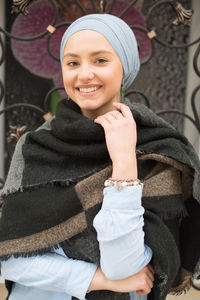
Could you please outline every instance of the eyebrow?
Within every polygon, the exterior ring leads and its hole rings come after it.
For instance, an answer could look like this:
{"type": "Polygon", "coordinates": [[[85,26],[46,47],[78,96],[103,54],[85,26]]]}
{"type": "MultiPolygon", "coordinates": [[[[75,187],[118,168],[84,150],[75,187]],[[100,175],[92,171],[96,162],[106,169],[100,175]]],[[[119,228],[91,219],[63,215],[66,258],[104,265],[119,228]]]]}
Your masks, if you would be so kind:
{"type": "MultiPolygon", "coordinates": [[[[108,54],[113,55],[112,52],[102,49],[103,50],[96,51],[91,53],[90,56],[95,56],[99,54],[104,53],[108,54]]],[[[67,53],[62,57],[64,58],[69,56],[74,57],[80,57],[80,56],[74,53],[67,53]]]]}

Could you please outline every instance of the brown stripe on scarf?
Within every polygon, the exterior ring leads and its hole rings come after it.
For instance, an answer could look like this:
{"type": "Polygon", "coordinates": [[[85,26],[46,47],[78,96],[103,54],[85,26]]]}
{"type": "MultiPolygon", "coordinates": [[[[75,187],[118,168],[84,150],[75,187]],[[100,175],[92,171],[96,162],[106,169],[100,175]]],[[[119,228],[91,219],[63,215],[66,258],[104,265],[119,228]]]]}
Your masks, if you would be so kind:
{"type": "Polygon", "coordinates": [[[103,198],[103,192],[104,184],[105,180],[111,176],[112,168],[111,166],[108,167],[83,180],[76,184],[75,189],[77,195],[80,200],[82,205],[85,210],[92,207],[97,204],[102,202],[103,198]]]}
{"type": "MultiPolygon", "coordinates": [[[[173,169],[170,170],[168,174],[166,173],[167,177],[163,180],[161,185],[165,184],[165,180],[167,180],[166,186],[166,188],[168,183],[173,190],[173,182],[169,182],[175,180],[174,185],[174,189],[180,190],[178,186],[179,183],[181,183],[181,192],[184,201],[185,200],[192,196],[192,186],[193,178],[192,171],[187,165],[183,164],[180,162],[169,157],[168,157],[153,153],[150,154],[146,154],[141,156],[140,159],[143,160],[154,160],[158,162],[160,162],[160,164],[158,163],[155,167],[146,177],[146,181],[147,183],[149,178],[156,177],[157,172],[159,174],[168,167],[171,166],[173,169]],[[181,171],[179,173],[179,175],[177,171],[181,171]],[[182,181],[179,181],[179,177],[181,180],[182,181]],[[181,174],[181,178],[180,178],[180,174],[181,174]],[[172,176],[172,178],[169,177],[172,176]],[[170,174],[171,171],[171,176],[170,174]],[[177,179],[176,177],[177,174],[177,179]]],[[[145,190],[143,190],[143,195],[145,195],[145,190]]],[[[157,183],[156,188],[156,189],[159,188],[157,183]]]]}
{"type": "MultiPolygon", "coordinates": [[[[154,169],[144,178],[143,183],[144,183],[142,197],[164,196],[173,195],[178,195],[182,194],[180,173],[179,170],[188,171],[182,164],[177,162],[172,159],[164,157],[160,155],[152,154],[148,155],[142,155],[139,159],[145,160],[149,159],[158,161],[161,163],[157,163],[154,169]],[[167,166],[168,162],[170,166],[167,166]]],[[[112,167],[110,166],[79,182],[75,187],[76,193],[82,204],[84,209],[87,209],[97,204],[102,202],[103,196],[102,189],[103,191],[105,180],[111,176],[112,171],[112,167]]]]}
{"type": "Polygon", "coordinates": [[[86,218],[84,213],[80,213],[64,222],[47,230],[22,238],[18,239],[5,241],[1,243],[1,251],[0,255],[5,256],[11,254],[9,253],[18,254],[23,253],[23,256],[26,256],[26,254],[37,251],[39,249],[44,249],[55,245],[63,241],[68,239],[77,234],[83,231],[87,226],[86,218]]]}

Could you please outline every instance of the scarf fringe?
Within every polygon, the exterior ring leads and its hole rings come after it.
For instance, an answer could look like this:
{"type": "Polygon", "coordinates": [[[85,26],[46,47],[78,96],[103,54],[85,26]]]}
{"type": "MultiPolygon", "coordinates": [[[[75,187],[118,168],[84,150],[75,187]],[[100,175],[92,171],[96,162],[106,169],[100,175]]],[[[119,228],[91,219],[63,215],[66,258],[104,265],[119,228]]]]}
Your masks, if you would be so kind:
{"type": "Polygon", "coordinates": [[[68,186],[72,183],[75,183],[82,179],[95,173],[99,171],[103,168],[103,169],[109,166],[110,164],[110,162],[105,164],[100,168],[95,168],[83,175],[78,176],[75,178],[71,178],[64,180],[55,180],[47,182],[26,186],[12,187],[14,186],[6,188],[6,184],[0,192],[0,200],[3,201],[6,196],[19,192],[22,192],[35,189],[42,187],[49,186],[53,186],[55,185],[60,186],[64,186],[62,187],[68,186]]]}
{"type": "Polygon", "coordinates": [[[71,179],[62,181],[57,180],[49,182],[27,186],[21,186],[17,188],[13,187],[5,189],[7,190],[2,190],[0,193],[0,197],[2,202],[6,196],[17,193],[18,192],[22,192],[30,190],[30,191],[33,190],[39,189],[39,188],[47,186],[56,186],[54,185],[63,186],[68,186],[72,183],[73,183],[77,182],[73,179],[71,179]]]}
{"type": "Polygon", "coordinates": [[[40,256],[46,254],[46,253],[55,252],[53,251],[59,248],[59,246],[57,243],[56,245],[41,249],[25,253],[21,252],[23,253],[17,253],[10,255],[5,255],[0,257],[0,261],[6,261],[10,258],[12,257],[17,258],[27,258],[40,255],[40,256]]]}
{"type": "Polygon", "coordinates": [[[184,280],[179,286],[172,288],[171,287],[170,293],[171,295],[178,296],[184,293],[187,293],[191,287],[191,281],[192,275],[187,275],[184,280]]]}
{"type": "Polygon", "coordinates": [[[171,288],[170,293],[172,295],[176,296],[180,296],[182,294],[186,294],[189,290],[191,287],[191,281],[192,275],[188,275],[182,283],[178,286],[174,288],[171,288]]]}

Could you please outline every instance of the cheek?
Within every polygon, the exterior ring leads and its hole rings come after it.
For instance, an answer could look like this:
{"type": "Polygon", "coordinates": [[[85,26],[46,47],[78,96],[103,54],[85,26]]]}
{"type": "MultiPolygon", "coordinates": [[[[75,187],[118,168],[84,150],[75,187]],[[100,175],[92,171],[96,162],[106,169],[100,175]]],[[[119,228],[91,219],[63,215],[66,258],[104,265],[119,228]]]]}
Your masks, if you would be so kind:
{"type": "Polygon", "coordinates": [[[121,66],[119,65],[115,65],[105,73],[105,77],[104,77],[107,83],[111,85],[112,89],[120,89],[123,77],[123,70],[121,66]]]}
{"type": "Polygon", "coordinates": [[[65,87],[70,87],[71,83],[72,85],[73,77],[70,73],[71,72],[67,72],[64,70],[63,69],[62,74],[63,82],[65,87]]]}

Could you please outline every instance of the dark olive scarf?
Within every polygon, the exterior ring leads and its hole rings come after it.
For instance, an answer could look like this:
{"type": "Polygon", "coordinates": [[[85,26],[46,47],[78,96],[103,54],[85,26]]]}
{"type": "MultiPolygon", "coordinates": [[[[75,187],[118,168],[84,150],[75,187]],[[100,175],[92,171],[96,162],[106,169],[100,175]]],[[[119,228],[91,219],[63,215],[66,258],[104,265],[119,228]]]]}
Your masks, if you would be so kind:
{"type": "MultiPolygon", "coordinates": [[[[16,257],[42,254],[50,251],[60,243],[68,256],[92,262],[99,263],[99,251],[96,239],[96,233],[92,225],[93,219],[101,207],[102,198],[103,182],[111,173],[111,162],[106,148],[103,128],[81,114],[78,106],[69,100],[62,100],[57,106],[56,116],[34,132],[30,132],[24,135],[17,144],[5,186],[2,191],[1,196],[4,202],[2,216],[0,222],[0,256],[2,260],[8,259],[12,254],[16,257]]],[[[131,109],[137,124],[138,136],[137,146],[139,177],[144,180],[143,205],[145,209],[145,242],[152,248],[154,256],[153,261],[157,269],[155,285],[149,299],[164,299],[174,282],[176,286],[184,280],[177,278],[181,265],[192,273],[199,257],[200,246],[195,233],[189,246],[184,232],[191,235],[191,230],[196,230],[190,220],[194,220],[194,212],[199,211],[200,193],[199,189],[200,179],[200,166],[198,158],[189,142],[171,126],[153,113],[142,104],[131,104],[128,99],[122,99],[131,109]],[[192,192],[188,189],[188,195],[182,195],[184,187],[187,182],[191,182],[192,192]],[[176,222],[178,217],[187,215],[189,210],[188,218],[184,218],[180,230],[176,222]],[[192,248],[196,254],[188,261],[188,253],[192,248]],[[182,250],[187,245],[187,252],[182,250]]],[[[102,291],[89,293],[88,299],[129,299],[129,295],[102,291]]]]}

